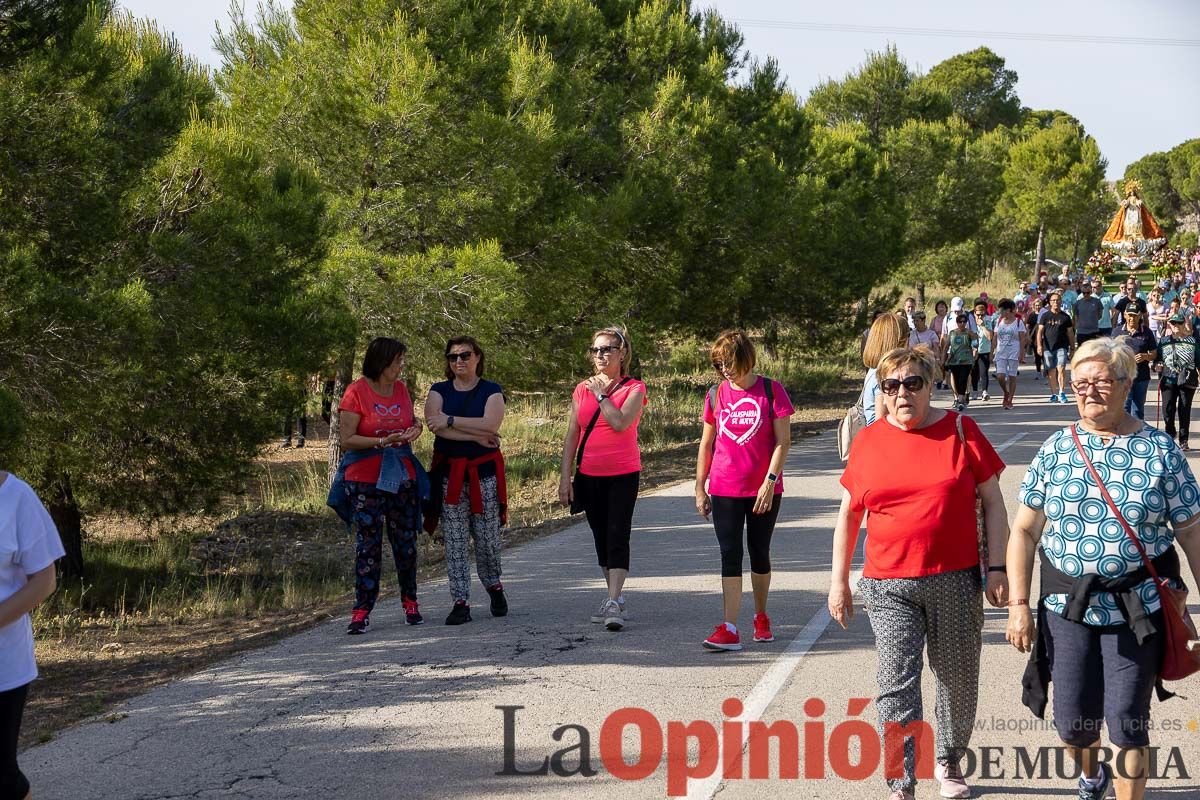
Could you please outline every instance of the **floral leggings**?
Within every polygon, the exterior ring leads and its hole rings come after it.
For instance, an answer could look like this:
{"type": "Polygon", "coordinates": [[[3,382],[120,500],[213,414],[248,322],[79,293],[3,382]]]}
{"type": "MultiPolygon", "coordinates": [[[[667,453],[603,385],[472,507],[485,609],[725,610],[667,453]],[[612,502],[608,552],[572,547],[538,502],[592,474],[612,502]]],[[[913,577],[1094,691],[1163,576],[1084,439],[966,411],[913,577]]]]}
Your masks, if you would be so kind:
{"type": "Polygon", "coordinates": [[[382,560],[382,544],[385,528],[396,566],[402,597],[416,599],[417,537],[421,522],[419,499],[416,485],[410,481],[402,483],[396,495],[381,491],[372,483],[346,481],[346,490],[354,505],[351,527],[356,539],[356,599],[353,609],[371,611],[379,594],[382,560]]]}
{"type": "MultiPolygon", "coordinates": [[[[501,536],[500,509],[497,497],[497,480],[494,475],[479,480],[484,505],[482,513],[470,513],[469,489],[464,485],[459,503],[452,505],[448,502],[444,503],[441,521],[445,544],[447,570],[451,594],[454,601],[468,602],[471,584],[468,547],[469,539],[473,538],[477,573],[486,588],[501,583],[501,536]]],[[[442,491],[445,492],[448,481],[443,481],[442,491]]]]}

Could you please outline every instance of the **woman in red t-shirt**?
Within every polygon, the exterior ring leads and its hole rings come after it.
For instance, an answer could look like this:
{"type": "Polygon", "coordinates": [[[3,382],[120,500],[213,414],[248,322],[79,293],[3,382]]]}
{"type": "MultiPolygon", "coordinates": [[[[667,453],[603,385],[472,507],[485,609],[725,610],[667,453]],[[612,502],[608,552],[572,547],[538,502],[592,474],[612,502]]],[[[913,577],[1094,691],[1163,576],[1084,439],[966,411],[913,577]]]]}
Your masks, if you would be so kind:
{"type": "Polygon", "coordinates": [[[632,344],[624,327],[614,326],[595,332],[589,352],[596,373],[575,387],[562,455],[559,492],[560,501],[568,506],[579,500],[593,534],[598,561],[607,583],[606,596],[591,621],[605,624],[610,631],[619,631],[625,623],[625,604],[622,590],[629,571],[632,518],[638,491],[641,465],[637,428],[647,396],[645,384],[626,375],[632,356],[632,344]],[[572,468],[578,459],[578,469],[573,483],[572,468]],[[591,433],[587,434],[588,426],[594,422],[591,433]]]}
{"type": "Polygon", "coordinates": [[[886,413],[885,419],[862,430],[854,439],[841,483],[844,489],[833,544],[833,565],[828,603],[830,613],[844,629],[853,614],[850,566],[864,512],[869,512],[865,562],[858,588],[863,597],[877,644],[879,695],[877,699],[880,731],[891,764],[904,763],[903,776],[888,780],[894,800],[912,800],[915,781],[914,746],[888,730],[889,723],[907,724],[922,719],[921,683],[922,651],[928,647],[929,663],[937,678],[936,774],[943,798],[970,796],[957,762],[969,744],[976,713],[983,617],[975,506],[977,490],[983,501],[988,550],[987,597],[994,607],[1008,599],[1004,560],[1007,543],[1007,520],[998,477],[1005,465],[971,418],[931,407],[932,384],[938,370],[933,355],[922,348],[892,350],[877,367],[886,413]]]}
{"type": "Polygon", "coordinates": [[[414,465],[408,463],[407,476],[395,493],[378,488],[384,449],[409,444],[422,434],[422,425],[415,420],[411,399],[406,387],[399,379],[404,366],[406,345],[394,339],[379,336],[368,345],[362,366],[362,377],[346,388],[339,406],[339,436],[342,449],[349,452],[378,451],[377,455],[359,457],[343,466],[345,491],[353,503],[351,526],[356,542],[356,597],[348,630],[350,634],[365,634],[379,591],[384,523],[398,573],[407,624],[422,623],[416,596],[416,541],[421,524],[419,490],[414,465]]]}

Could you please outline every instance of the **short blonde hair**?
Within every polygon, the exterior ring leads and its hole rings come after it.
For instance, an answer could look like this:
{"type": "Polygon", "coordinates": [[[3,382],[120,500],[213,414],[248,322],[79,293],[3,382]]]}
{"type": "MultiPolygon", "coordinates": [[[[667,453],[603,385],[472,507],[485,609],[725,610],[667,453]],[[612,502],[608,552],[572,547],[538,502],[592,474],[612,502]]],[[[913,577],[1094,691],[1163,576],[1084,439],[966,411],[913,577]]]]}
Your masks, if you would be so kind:
{"type": "Polygon", "coordinates": [[[632,360],[633,352],[632,343],[626,328],[621,325],[614,325],[595,331],[591,339],[593,346],[597,337],[604,336],[615,338],[620,342],[622,348],[621,367],[621,375],[626,375],[632,360]]]}
{"type": "Polygon", "coordinates": [[[907,322],[895,314],[885,313],[875,319],[870,328],[863,354],[863,365],[870,369],[877,369],[883,355],[907,343],[907,322]]]}
{"type": "Polygon", "coordinates": [[[915,348],[902,347],[893,349],[885,354],[878,363],[876,377],[881,382],[904,367],[911,367],[918,374],[924,378],[927,384],[932,384],[936,374],[940,371],[934,353],[927,347],[923,345],[915,348]]]}
{"type": "Polygon", "coordinates": [[[716,362],[721,362],[733,375],[744,375],[749,373],[756,367],[756,350],[750,338],[741,330],[729,329],[720,333],[710,349],[710,357],[715,369],[716,362]]]}
{"type": "Polygon", "coordinates": [[[1117,380],[1130,380],[1137,370],[1133,349],[1125,341],[1125,337],[1115,338],[1101,337],[1089,341],[1078,347],[1069,365],[1072,371],[1085,362],[1098,361],[1107,366],[1117,380]]]}

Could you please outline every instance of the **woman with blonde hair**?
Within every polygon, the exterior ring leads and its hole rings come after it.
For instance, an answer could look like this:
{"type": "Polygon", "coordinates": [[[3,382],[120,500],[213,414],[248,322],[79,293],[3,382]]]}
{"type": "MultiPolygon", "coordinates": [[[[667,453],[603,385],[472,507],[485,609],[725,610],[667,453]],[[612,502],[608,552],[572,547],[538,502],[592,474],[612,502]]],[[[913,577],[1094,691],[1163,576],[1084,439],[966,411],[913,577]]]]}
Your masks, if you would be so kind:
{"type": "Polygon", "coordinates": [[[883,412],[883,401],[880,393],[876,370],[880,361],[884,355],[894,349],[907,346],[909,335],[908,322],[899,314],[881,314],[873,323],[868,333],[862,359],[867,371],[859,401],[862,408],[868,425],[874,422],[883,412]]]}
{"type": "Polygon", "coordinates": [[[578,384],[574,390],[560,468],[559,500],[574,511],[584,511],[593,535],[598,561],[606,582],[606,596],[591,619],[612,631],[621,631],[625,621],[625,603],[622,589],[629,572],[632,519],[638,492],[641,463],[636,429],[648,397],[645,384],[627,375],[633,352],[628,332],[620,325],[595,331],[588,351],[595,374],[578,384]]]}
{"type": "Polygon", "coordinates": [[[721,333],[710,350],[713,367],[723,380],[709,391],[704,404],[702,437],[698,453],[695,489],[696,509],[707,520],[711,513],[721,554],[722,570],[723,620],[702,646],[713,651],[735,651],[743,649],[737,624],[743,589],[743,535],[750,558],[752,587],[755,607],[753,641],[761,643],[774,641],[766,606],[771,579],[770,544],[783,492],[782,471],[790,445],[790,418],[794,411],[783,385],[755,373],[756,353],[752,342],[743,331],[731,330],[721,333]]]}

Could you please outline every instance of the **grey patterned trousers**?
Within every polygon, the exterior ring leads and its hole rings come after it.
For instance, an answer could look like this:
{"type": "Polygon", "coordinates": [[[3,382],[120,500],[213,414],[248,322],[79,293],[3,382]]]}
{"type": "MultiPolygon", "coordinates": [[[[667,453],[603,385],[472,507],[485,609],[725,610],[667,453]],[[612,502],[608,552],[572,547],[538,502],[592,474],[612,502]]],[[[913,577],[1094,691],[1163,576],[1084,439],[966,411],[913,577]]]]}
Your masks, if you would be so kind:
{"type": "Polygon", "coordinates": [[[915,784],[915,740],[911,737],[885,736],[885,723],[904,725],[923,719],[921,684],[924,650],[928,652],[929,662],[936,679],[935,716],[935,759],[941,763],[957,763],[970,743],[976,717],[983,618],[981,582],[978,567],[912,579],[860,579],[858,588],[865,603],[876,640],[878,659],[877,681],[879,688],[877,703],[880,737],[898,762],[901,740],[904,748],[904,777],[888,779],[890,789],[912,791],[915,784]]]}
{"type": "MultiPolygon", "coordinates": [[[[469,488],[464,484],[459,503],[452,505],[447,502],[443,506],[441,522],[445,546],[445,556],[450,589],[454,601],[468,602],[471,586],[468,540],[473,537],[477,573],[484,586],[489,587],[501,582],[501,526],[496,477],[481,478],[480,485],[484,508],[483,513],[474,514],[470,511],[469,488]]],[[[448,480],[444,480],[441,490],[444,498],[448,480]]]]}

